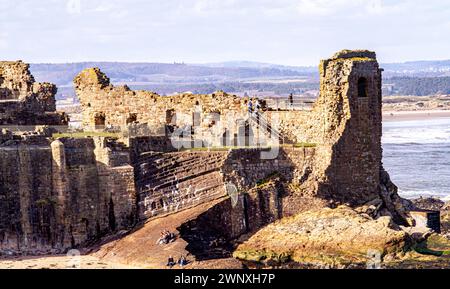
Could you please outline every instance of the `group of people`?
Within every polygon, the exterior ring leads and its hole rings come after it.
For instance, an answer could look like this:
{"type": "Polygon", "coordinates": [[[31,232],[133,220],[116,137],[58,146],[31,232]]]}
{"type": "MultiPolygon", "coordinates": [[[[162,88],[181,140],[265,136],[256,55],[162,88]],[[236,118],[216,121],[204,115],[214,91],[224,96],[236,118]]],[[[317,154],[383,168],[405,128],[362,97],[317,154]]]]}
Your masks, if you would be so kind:
{"type": "Polygon", "coordinates": [[[176,235],[167,230],[166,230],[160,233],[160,237],[157,242],[158,245],[168,244],[176,240],[176,235]]]}
{"type": "Polygon", "coordinates": [[[260,100],[256,100],[255,107],[254,109],[253,106],[253,101],[251,100],[249,100],[248,105],[248,111],[251,115],[253,113],[257,113],[261,110],[262,106],[260,100]]]}
{"type": "Polygon", "coordinates": [[[187,266],[188,262],[185,256],[182,255],[178,260],[179,261],[175,262],[173,256],[170,256],[168,259],[167,266],[171,268],[176,265],[178,264],[181,267],[187,266]]]}

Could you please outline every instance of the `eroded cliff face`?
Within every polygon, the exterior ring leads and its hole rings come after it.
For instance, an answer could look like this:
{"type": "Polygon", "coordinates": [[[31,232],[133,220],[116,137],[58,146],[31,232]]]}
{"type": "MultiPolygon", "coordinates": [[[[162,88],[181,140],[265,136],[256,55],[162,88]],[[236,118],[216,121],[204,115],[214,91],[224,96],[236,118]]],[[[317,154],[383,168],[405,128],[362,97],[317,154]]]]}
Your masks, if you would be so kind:
{"type": "Polygon", "coordinates": [[[19,61],[15,62],[0,62],[0,124],[5,125],[11,124],[18,125],[62,125],[67,124],[68,120],[66,114],[56,112],[55,97],[57,90],[55,84],[45,83],[36,83],[29,70],[29,65],[19,61]]]}

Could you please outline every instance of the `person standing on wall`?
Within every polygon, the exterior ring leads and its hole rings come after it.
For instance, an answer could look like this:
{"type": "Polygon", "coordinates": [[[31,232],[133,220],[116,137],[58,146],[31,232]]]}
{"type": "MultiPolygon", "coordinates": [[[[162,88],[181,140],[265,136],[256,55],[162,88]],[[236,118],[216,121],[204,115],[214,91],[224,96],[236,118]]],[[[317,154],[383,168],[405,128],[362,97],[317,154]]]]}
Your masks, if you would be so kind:
{"type": "Polygon", "coordinates": [[[288,101],[289,99],[289,103],[292,110],[293,109],[294,103],[293,93],[290,93],[289,97],[288,101]]]}
{"type": "Polygon", "coordinates": [[[259,99],[257,99],[256,103],[256,107],[255,112],[258,124],[259,124],[260,120],[260,116],[261,104],[259,99]]]}

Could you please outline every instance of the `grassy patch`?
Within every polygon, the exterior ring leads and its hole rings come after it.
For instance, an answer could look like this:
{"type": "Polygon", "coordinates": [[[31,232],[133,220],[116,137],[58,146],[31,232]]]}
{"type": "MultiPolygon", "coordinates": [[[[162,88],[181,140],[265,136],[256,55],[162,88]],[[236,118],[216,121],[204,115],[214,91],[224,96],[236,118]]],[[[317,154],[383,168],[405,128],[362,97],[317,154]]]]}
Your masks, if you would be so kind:
{"type": "Polygon", "coordinates": [[[210,147],[190,148],[186,148],[181,150],[184,151],[227,151],[231,150],[250,149],[256,149],[267,150],[271,149],[271,147],[267,147],[247,146],[225,146],[223,147],[210,147]]]}
{"type": "Polygon", "coordinates": [[[57,133],[53,134],[53,138],[55,139],[64,138],[77,138],[96,137],[105,137],[118,138],[120,134],[116,133],[104,132],[74,132],[72,133],[57,133]]]}
{"type": "Polygon", "coordinates": [[[302,143],[297,143],[293,144],[293,147],[296,148],[312,148],[317,147],[317,144],[313,143],[312,143],[300,142],[302,143]]]}
{"type": "Polygon", "coordinates": [[[260,250],[238,250],[233,253],[233,257],[237,259],[254,262],[259,262],[270,261],[278,263],[286,263],[292,260],[291,259],[292,252],[287,252],[277,253],[272,251],[260,250]]]}
{"type": "Polygon", "coordinates": [[[256,182],[256,187],[259,188],[269,183],[275,178],[280,176],[280,173],[278,172],[274,172],[270,174],[265,178],[256,182]]]}
{"type": "Polygon", "coordinates": [[[437,235],[431,235],[426,241],[415,246],[414,250],[418,253],[425,255],[440,256],[450,256],[450,241],[444,237],[437,235]]]}
{"type": "Polygon", "coordinates": [[[346,60],[362,62],[372,62],[376,61],[375,59],[366,57],[353,57],[351,58],[339,58],[335,60],[340,61],[346,61],[346,60]]]}

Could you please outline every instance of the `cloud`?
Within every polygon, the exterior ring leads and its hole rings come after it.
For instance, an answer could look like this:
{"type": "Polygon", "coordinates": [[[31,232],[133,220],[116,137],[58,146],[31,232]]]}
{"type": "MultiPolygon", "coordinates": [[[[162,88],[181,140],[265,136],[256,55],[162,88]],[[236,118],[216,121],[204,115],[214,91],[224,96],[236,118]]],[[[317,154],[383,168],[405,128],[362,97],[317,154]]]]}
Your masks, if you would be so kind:
{"type": "Polygon", "coordinates": [[[8,44],[8,33],[5,31],[0,31],[0,49],[7,49],[9,45],[8,44]]]}
{"type": "Polygon", "coordinates": [[[143,60],[164,61],[183,60],[187,62],[211,62],[238,59],[277,62],[284,64],[316,64],[320,57],[326,57],[337,49],[358,47],[376,50],[380,48],[383,56],[399,61],[416,55],[418,59],[433,58],[450,58],[450,32],[449,27],[450,1],[434,0],[211,0],[42,0],[24,0],[18,1],[0,0],[0,54],[2,58],[36,61],[87,60],[143,60]],[[430,50],[424,50],[424,43],[430,46],[430,50]],[[400,52],[408,46],[407,54],[400,52]]]}
{"type": "Polygon", "coordinates": [[[67,13],[72,14],[80,14],[81,12],[82,7],[81,0],[67,0],[66,7],[66,9],[67,13]]]}
{"type": "Polygon", "coordinates": [[[298,12],[302,15],[313,16],[328,16],[332,15],[345,16],[360,16],[366,14],[380,14],[390,12],[397,8],[398,3],[394,4],[387,4],[386,1],[380,0],[299,0],[297,7],[298,12]]]}

